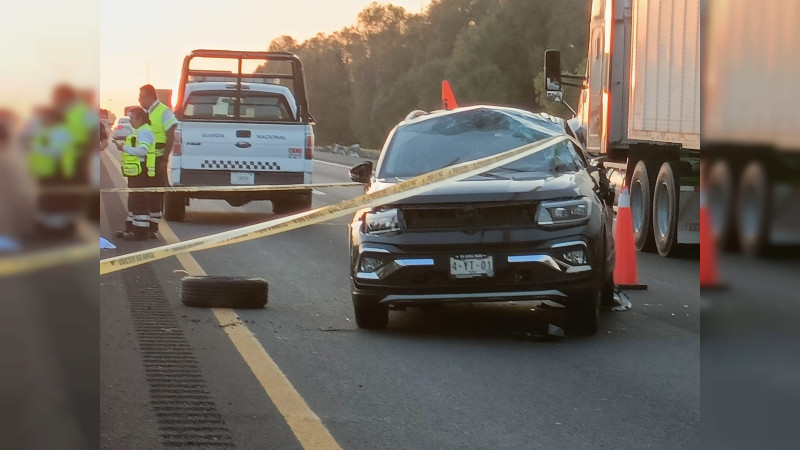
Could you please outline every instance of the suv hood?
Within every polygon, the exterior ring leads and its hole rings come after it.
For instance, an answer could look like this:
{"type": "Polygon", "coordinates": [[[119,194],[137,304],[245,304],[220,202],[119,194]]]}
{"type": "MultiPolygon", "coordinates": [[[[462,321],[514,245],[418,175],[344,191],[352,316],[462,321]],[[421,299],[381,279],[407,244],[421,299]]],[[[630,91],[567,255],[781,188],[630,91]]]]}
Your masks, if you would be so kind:
{"type": "MultiPolygon", "coordinates": [[[[484,202],[518,200],[530,200],[535,201],[558,198],[570,198],[577,197],[582,195],[579,189],[579,177],[587,177],[585,181],[590,183],[588,174],[584,172],[574,172],[556,175],[540,173],[519,173],[503,172],[473,177],[436,188],[425,193],[396,202],[394,204],[419,204],[469,202],[484,202]]],[[[375,192],[389,187],[403,180],[391,179],[379,179],[372,183],[368,192],[375,192]]]]}

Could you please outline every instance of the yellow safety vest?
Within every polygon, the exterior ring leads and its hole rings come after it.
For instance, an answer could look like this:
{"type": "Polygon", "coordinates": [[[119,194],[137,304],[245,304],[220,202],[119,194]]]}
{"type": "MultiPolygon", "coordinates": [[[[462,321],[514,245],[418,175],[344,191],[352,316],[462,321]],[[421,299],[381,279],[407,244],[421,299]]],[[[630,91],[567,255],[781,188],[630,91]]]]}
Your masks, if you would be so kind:
{"type": "Polygon", "coordinates": [[[167,136],[166,132],[172,125],[177,123],[175,117],[166,124],[162,124],[164,112],[168,110],[167,106],[159,101],[153,111],[149,113],[149,116],[151,127],[155,137],[155,154],[158,158],[164,155],[167,140],[167,136]]]}
{"type": "MultiPolygon", "coordinates": [[[[139,176],[143,170],[141,158],[139,156],[133,155],[123,152],[122,157],[122,172],[124,176],[131,177],[139,176]]],[[[126,137],[125,145],[133,147],[137,146],[137,137],[140,131],[144,129],[152,129],[149,125],[145,124],[134,130],[133,133],[126,137]]],[[[146,162],[148,169],[148,176],[152,177],[155,175],[154,170],[154,160],[151,166],[150,160],[155,146],[150,144],[145,144],[147,147],[147,153],[146,162]]]]}
{"type": "Polygon", "coordinates": [[[39,131],[33,138],[31,151],[28,157],[29,169],[34,176],[38,178],[48,178],[57,175],[60,168],[63,175],[69,178],[75,175],[75,160],[67,156],[74,153],[74,143],[69,141],[54,143],[52,141],[58,131],[71,137],[73,137],[64,123],[52,126],[48,126],[39,131]]]}

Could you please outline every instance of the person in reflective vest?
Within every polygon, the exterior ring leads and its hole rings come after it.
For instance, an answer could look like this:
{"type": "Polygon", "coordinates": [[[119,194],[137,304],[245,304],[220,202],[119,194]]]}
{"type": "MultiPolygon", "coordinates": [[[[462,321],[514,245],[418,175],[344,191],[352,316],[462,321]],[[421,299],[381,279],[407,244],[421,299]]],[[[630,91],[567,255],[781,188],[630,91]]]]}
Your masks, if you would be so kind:
{"type": "MultiPolygon", "coordinates": [[[[122,164],[122,173],[128,180],[128,186],[132,188],[150,187],[154,185],[155,175],[155,138],[150,126],[148,115],[145,110],[137,108],[129,112],[131,126],[135,129],[126,139],[121,160],[122,164]]],[[[150,216],[149,212],[152,193],[132,192],[128,196],[128,216],[125,230],[116,232],[116,236],[127,240],[138,241],[147,240],[150,234],[150,216]]]]}
{"type": "Polygon", "coordinates": [[[40,127],[32,137],[28,157],[29,171],[36,180],[40,190],[37,200],[36,227],[40,234],[49,237],[60,237],[73,233],[76,216],[75,194],[66,194],[59,192],[59,188],[73,184],[76,171],[76,162],[73,136],[59,111],[54,108],[45,108],[40,111],[40,127]]]}
{"type": "MultiPolygon", "coordinates": [[[[148,112],[152,130],[155,137],[155,186],[168,187],[169,183],[167,172],[167,165],[174,138],[175,127],[178,122],[172,110],[166,105],[158,100],[155,88],[150,84],[140,87],[139,104],[148,112]]],[[[151,196],[150,215],[150,225],[152,233],[157,233],[162,217],[164,193],[158,193],[151,196]]]]}

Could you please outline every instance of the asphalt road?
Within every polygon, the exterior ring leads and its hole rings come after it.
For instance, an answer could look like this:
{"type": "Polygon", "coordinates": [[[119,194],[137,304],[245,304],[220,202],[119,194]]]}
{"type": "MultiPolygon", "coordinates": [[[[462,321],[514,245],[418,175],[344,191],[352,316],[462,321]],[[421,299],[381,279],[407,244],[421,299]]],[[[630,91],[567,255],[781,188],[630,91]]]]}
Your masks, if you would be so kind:
{"type": "MultiPolygon", "coordinates": [[[[346,217],[266,238],[192,254],[206,274],[262,277],[270,282],[270,302],[263,310],[238,310],[230,323],[224,311],[184,307],[179,301],[179,278],[198,269],[189,261],[172,258],[100,277],[101,393],[101,445],[105,448],[154,448],[183,442],[207,447],[268,448],[422,449],[435,448],[698,448],[700,444],[700,312],[698,249],[689,247],[679,258],[664,259],[652,254],[638,254],[640,281],[649,284],[649,290],[628,292],[633,305],[630,311],[604,313],[598,335],[549,340],[537,336],[548,323],[560,324],[559,314],[533,310],[528,303],[448,306],[436,310],[391,312],[387,331],[365,332],[357,329],[349,296],[346,217]]],[[[167,223],[178,239],[183,240],[272,219],[269,202],[256,202],[236,209],[221,201],[192,201],[184,223],[167,223]]],[[[104,194],[100,234],[110,239],[125,219],[124,205],[119,194],[104,194]]],[[[347,182],[347,166],[316,161],[314,182],[347,182]]],[[[358,195],[359,188],[322,189],[312,197],[315,208],[358,195]]],[[[102,258],[166,243],[162,240],[145,243],[118,242],[117,250],[103,250],[102,258]]],[[[104,187],[122,183],[109,159],[103,171],[104,187]]]]}

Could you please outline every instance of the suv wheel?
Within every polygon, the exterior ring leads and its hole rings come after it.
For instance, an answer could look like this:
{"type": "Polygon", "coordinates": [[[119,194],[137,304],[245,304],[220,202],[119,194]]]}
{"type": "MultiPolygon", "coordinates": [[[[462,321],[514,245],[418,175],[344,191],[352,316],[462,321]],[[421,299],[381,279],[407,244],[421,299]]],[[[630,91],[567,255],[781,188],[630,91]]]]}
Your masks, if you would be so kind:
{"type": "Polygon", "coordinates": [[[387,327],[388,323],[388,317],[389,313],[387,307],[373,302],[358,301],[354,299],[354,307],[356,323],[360,329],[383,329],[387,327]]]}
{"type": "Polygon", "coordinates": [[[567,328],[570,333],[581,335],[592,335],[596,333],[598,329],[600,310],[600,292],[593,292],[581,298],[574,299],[568,304],[567,311],[567,328]]]}

